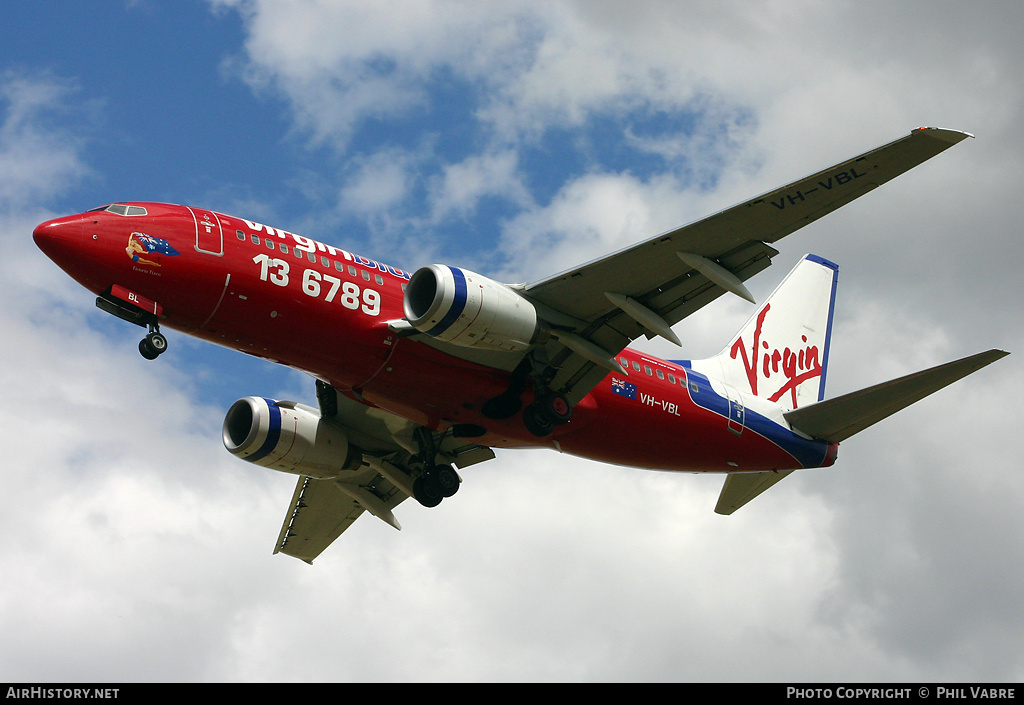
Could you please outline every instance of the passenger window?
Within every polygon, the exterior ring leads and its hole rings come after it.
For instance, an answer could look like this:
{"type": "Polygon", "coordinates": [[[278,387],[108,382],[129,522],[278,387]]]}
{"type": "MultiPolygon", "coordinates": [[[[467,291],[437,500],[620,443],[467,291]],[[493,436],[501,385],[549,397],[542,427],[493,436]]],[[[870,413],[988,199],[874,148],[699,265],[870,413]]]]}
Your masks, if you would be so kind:
{"type": "Polygon", "coordinates": [[[652,375],[652,370],[649,365],[644,365],[644,370],[647,375],[652,375]]]}
{"type": "Polygon", "coordinates": [[[676,380],[673,374],[669,373],[668,374],[668,379],[671,384],[675,384],[676,380]]]}
{"type": "Polygon", "coordinates": [[[334,265],[336,270],[340,272],[344,272],[344,266],[341,261],[335,261],[334,265]]]}
{"type": "Polygon", "coordinates": [[[260,244],[260,237],[255,234],[251,234],[251,239],[254,244],[260,244]]]}
{"type": "Polygon", "coordinates": [[[352,265],[349,265],[348,270],[350,276],[355,277],[357,276],[356,268],[352,265]]]}
{"type": "Polygon", "coordinates": [[[275,249],[275,245],[273,240],[271,238],[267,238],[266,237],[265,242],[266,247],[272,250],[275,249]]]}
{"type": "Polygon", "coordinates": [[[640,367],[639,363],[636,361],[632,361],[632,366],[635,371],[639,372],[641,368],[640,367]]]}
{"type": "Polygon", "coordinates": [[[374,276],[375,282],[379,285],[383,285],[383,279],[381,275],[378,274],[374,276]]]}
{"type": "Polygon", "coordinates": [[[330,266],[330,260],[325,256],[321,256],[321,263],[323,267],[329,268],[330,266]]]}
{"type": "Polygon", "coordinates": [[[367,281],[371,280],[370,279],[370,275],[368,270],[363,270],[362,273],[362,278],[367,281]]]}
{"type": "Polygon", "coordinates": [[[307,255],[308,260],[313,263],[316,263],[316,255],[312,252],[308,252],[307,255]]]}
{"type": "Polygon", "coordinates": [[[665,379],[663,371],[657,368],[656,373],[656,374],[658,378],[663,380],[665,379]]]}
{"type": "Polygon", "coordinates": [[[279,243],[279,247],[281,252],[285,254],[288,254],[288,246],[284,243],[279,243]]]}
{"type": "Polygon", "coordinates": [[[236,230],[236,237],[241,241],[245,241],[246,237],[244,232],[240,230],[236,230]]]}

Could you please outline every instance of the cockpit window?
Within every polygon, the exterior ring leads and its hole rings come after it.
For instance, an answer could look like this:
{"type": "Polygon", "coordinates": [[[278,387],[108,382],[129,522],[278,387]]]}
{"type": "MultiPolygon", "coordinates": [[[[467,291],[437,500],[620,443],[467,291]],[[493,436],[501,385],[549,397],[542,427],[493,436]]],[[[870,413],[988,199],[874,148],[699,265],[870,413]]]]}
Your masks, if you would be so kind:
{"type": "Polygon", "coordinates": [[[88,212],[96,212],[105,211],[124,216],[144,216],[148,214],[146,207],[136,206],[131,206],[124,204],[113,204],[92,209],[88,212]]]}

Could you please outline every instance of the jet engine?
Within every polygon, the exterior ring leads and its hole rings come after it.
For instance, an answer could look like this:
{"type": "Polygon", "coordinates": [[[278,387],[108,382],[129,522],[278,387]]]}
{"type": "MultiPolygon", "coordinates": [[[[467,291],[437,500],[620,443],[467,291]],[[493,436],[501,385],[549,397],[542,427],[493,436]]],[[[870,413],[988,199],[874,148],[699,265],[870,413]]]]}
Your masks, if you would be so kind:
{"type": "Polygon", "coordinates": [[[415,271],[408,284],[403,304],[405,317],[415,329],[437,339],[465,347],[507,351],[519,351],[527,349],[535,340],[539,330],[537,313],[533,305],[508,286],[467,270],[440,264],[434,264],[415,271]]]}
{"type": "Polygon", "coordinates": [[[223,424],[222,435],[224,447],[235,456],[258,465],[289,473],[305,475],[321,479],[336,478],[346,470],[358,469],[362,460],[360,451],[350,444],[344,429],[332,422],[323,419],[315,409],[294,402],[280,401],[250,396],[236,401],[228,411],[223,424]]]}

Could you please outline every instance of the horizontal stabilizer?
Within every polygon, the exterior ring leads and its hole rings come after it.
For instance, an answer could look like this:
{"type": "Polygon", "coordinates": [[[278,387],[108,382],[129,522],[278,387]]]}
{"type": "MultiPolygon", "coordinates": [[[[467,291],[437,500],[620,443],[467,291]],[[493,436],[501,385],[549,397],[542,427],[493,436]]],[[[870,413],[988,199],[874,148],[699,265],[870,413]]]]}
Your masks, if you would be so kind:
{"type": "Polygon", "coordinates": [[[757,473],[738,473],[728,475],[715,508],[716,514],[729,515],[792,473],[792,470],[757,473]]]}
{"type": "Polygon", "coordinates": [[[933,393],[1009,354],[1000,350],[991,350],[832,399],[805,406],[785,413],[785,417],[792,427],[814,438],[838,443],[933,393]]]}

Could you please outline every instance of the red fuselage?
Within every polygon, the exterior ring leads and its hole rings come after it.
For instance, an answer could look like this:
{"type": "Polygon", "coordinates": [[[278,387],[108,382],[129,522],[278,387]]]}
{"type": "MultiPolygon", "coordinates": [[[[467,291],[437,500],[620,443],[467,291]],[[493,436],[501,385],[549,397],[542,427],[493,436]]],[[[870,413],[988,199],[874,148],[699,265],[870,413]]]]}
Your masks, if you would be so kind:
{"type": "Polygon", "coordinates": [[[304,371],[336,387],[340,392],[439,431],[455,424],[475,424],[488,430],[474,442],[495,447],[543,446],[607,462],[655,469],[722,472],[778,470],[832,464],[835,446],[796,438],[789,429],[772,422],[737,424],[714,403],[703,403],[695,396],[715,394],[686,368],[627,348],[617,358],[630,373],[627,380],[611,373],[576,406],[572,420],[542,439],[527,432],[517,415],[499,422],[481,415],[480,404],[509,388],[509,374],[449,355],[416,339],[398,337],[387,323],[403,317],[404,288],[410,273],[298,235],[207,210],[157,203],[130,203],[41,223],[33,235],[39,247],[71,276],[95,294],[158,310],[161,326],[304,371]]]}

